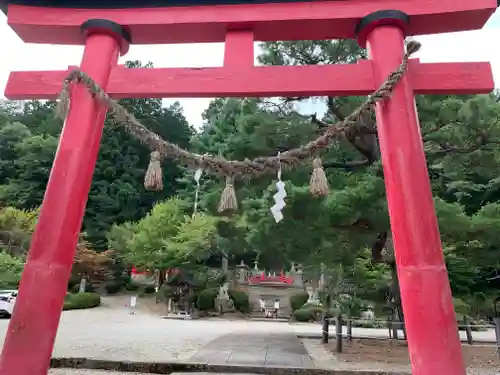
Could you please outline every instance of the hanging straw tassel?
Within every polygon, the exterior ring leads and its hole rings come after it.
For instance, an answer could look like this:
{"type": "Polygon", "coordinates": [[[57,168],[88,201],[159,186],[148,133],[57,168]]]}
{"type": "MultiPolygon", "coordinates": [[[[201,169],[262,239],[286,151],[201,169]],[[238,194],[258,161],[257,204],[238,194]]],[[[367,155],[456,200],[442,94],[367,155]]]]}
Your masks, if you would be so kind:
{"type": "Polygon", "coordinates": [[[234,178],[231,176],[226,176],[226,184],[221,197],[218,208],[218,213],[233,213],[237,210],[238,206],[236,196],[234,185],[234,178]]]}
{"type": "Polygon", "coordinates": [[[63,120],[63,122],[66,118],[67,114],[69,110],[70,101],[69,86],[69,82],[64,81],[63,87],[60,93],[57,101],[56,110],[56,116],[63,120]]]}
{"type": "Polygon", "coordinates": [[[329,191],[329,187],[327,179],[323,168],[321,158],[315,158],[313,162],[313,172],[311,176],[309,189],[312,195],[317,196],[324,196],[328,195],[329,191]]]}
{"type": "Polygon", "coordinates": [[[409,39],[406,44],[406,48],[407,54],[411,55],[419,51],[421,47],[421,43],[415,40],[411,39],[409,39]]]}
{"type": "Polygon", "coordinates": [[[146,190],[155,191],[159,191],[163,190],[163,175],[161,167],[161,159],[159,151],[153,151],[150,156],[150,162],[147,170],[145,176],[144,186],[146,190]]]}

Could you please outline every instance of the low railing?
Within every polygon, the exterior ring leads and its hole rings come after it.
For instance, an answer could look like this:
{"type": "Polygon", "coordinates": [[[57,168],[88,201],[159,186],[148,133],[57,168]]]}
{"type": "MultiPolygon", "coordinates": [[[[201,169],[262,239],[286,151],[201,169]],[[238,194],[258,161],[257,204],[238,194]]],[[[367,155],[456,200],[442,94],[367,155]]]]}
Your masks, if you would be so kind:
{"type": "MultiPolygon", "coordinates": [[[[354,337],[355,339],[390,340],[406,340],[406,334],[403,322],[391,320],[373,319],[362,319],[342,318],[338,316],[334,318],[323,317],[322,332],[322,343],[328,343],[330,336],[330,325],[334,325],[335,329],[336,351],[340,354],[343,350],[343,340],[351,341],[354,337]],[[370,336],[359,334],[353,335],[353,328],[386,328],[388,331],[388,337],[375,336],[371,335],[370,336]],[[346,327],[345,334],[343,327],[346,327]],[[368,324],[372,327],[367,327],[368,324]]],[[[474,341],[472,332],[486,331],[491,329],[495,329],[497,346],[500,352],[500,327],[494,324],[472,324],[469,318],[464,318],[463,322],[458,324],[458,331],[465,331],[466,336],[466,340],[469,345],[473,345],[474,341]]]]}

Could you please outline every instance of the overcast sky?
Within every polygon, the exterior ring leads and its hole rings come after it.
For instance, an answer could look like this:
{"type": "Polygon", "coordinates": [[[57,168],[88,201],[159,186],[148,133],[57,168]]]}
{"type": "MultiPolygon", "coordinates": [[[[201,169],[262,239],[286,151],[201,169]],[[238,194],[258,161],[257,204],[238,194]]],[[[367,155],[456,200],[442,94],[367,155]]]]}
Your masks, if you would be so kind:
{"type": "MultiPolygon", "coordinates": [[[[417,56],[424,62],[491,61],[494,72],[496,87],[500,89],[500,49],[497,44],[500,37],[500,10],[497,10],[483,30],[418,37],[423,46],[417,56]]],[[[10,70],[64,70],[70,65],[79,65],[83,47],[47,45],[24,44],[7,25],[5,16],[0,14],[0,50],[4,51],[0,60],[0,87],[2,95],[10,70]]],[[[216,44],[141,46],[132,46],[129,53],[122,59],[121,63],[126,60],[140,60],[144,62],[152,61],[156,67],[198,67],[221,66],[223,59],[223,44],[216,44]]],[[[201,114],[211,99],[178,99],[183,107],[185,115],[190,123],[197,127],[201,125],[201,114]]],[[[322,102],[308,104],[303,110],[309,113],[324,111],[322,102]]]]}

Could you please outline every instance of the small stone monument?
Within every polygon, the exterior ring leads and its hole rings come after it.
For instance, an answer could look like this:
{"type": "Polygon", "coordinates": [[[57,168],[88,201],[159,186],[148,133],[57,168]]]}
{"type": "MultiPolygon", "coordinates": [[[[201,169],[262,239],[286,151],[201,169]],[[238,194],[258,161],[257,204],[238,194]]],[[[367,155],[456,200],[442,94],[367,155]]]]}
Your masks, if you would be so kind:
{"type": "Polygon", "coordinates": [[[306,304],[321,305],[321,303],[318,294],[318,290],[316,287],[312,286],[307,288],[307,291],[309,295],[309,298],[306,304]]]}
{"type": "Polygon", "coordinates": [[[244,262],[242,259],[240,263],[237,267],[236,265],[237,270],[236,275],[236,282],[242,284],[244,284],[248,282],[248,267],[244,262]]]}
{"type": "Polygon", "coordinates": [[[321,291],[323,291],[326,287],[327,282],[326,280],[325,269],[326,269],[324,264],[322,262],[321,267],[321,272],[319,281],[318,285],[318,289],[321,291]]]}
{"type": "Polygon", "coordinates": [[[362,311],[361,314],[360,314],[363,319],[365,319],[369,320],[374,319],[375,315],[374,310],[374,306],[372,305],[368,305],[365,311],[362,311]]]}
{"type": "Polygon", "coordinates": [[[215,305],[219,314],[222,314],[228,312],[233,312],[234,310],[234,304],[228,293],[229,286],[229,282],[227,282],[220,286],[218,295],[217,296],[215,300],[215,305]]]}
{"type": "Polygon", "coordinates": [[[292,267],[289,273],[291,275],[289,276],[293,278],[293,285],[300,287],[304,287],[303,272],[301,268],[297,269],[296,270],[295,263],[292,263],[292,267]]]}

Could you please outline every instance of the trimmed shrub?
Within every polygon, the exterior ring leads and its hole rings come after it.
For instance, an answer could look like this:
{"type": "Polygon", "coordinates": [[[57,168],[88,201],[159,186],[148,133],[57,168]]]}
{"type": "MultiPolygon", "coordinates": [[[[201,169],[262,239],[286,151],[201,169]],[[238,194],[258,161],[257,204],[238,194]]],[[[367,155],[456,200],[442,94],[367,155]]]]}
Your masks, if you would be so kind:
{"type": "MultiPolygon", "coordinates": [[[[71,287],[70,292],[75,294],[78,293],[79,293],[80,287],[80,280],[79,282],[71,287]]],[[[90,292],[88,293],[94,292],[92,286],[89,281],[87,281],[85,287],[85,291],[83,292],[90,292]]]]}
{"type": "Polygon", "coordinates": [[[141,285],[138,283],[132,280],[131,280],[125,285],[125,289],[129,291],[138,291],[140,289],[141,285]]]}
{"type": "Polygon", "coordinates": [[[101,296],[96,293],[91,293],[83,292],[85,293],[69,294],[67,295],[63,306],[63,310],[68,310],[83,309],[92,308],[100,306],[101,302],[101,296]]]}
{"type": "Polygon", "coordinates": [[[215,305],[214,301],[218,294],[219,288],[210,288],[202,291],[198,294],[196,305],[199,310],[203,311],[207,311],[215,309],[215,305]]]}
{"type": "Polygon", "coordinates": [[[366,309],[368,303],[359,298],[350,296],[348,297],[344,297],[337,300],[337,304],[342,312],[344,314],[349,317],[359,317],[362,311],[366,309]]]}
{"type": "Polygon", "coordinates": [[[235,309],[240,312],[245,313],[251,312],[250,311],[250,306],[249,297],[247,293],[241,290],[235,289],[230,289],[229,288],[228,293],[230,297],[233,301],[235,309]]]}
{"type": "Polygon", "coordinates": [[[325,309],[323,307],[315,305],[305,305],[307,306],[303,308],[310,312],[311,320],[318,321],[320,321],[325,313],[327,313],[325,309]]]}
{"type": "Polygon", "coordinates": [[[121,288],[121,286],[119,283],[115,282],[110,282],[105,285],[105,289],[108,294],[115,294],[119,292],[121,288]]]}
{"type": "Polygon", "coordinates": [[[387,328],[388,326],[388,322],[382,320],[378,320],[375,319],[371,320],[353,320],[352,322],[352,326],[358,328],[387,328]]]}
{"type": "Polygon", "coordinates": [[[188,300],[189,306],[194,308],[197,309],[198,309],[198,304],[197,306],[198,298],[198,293],[195,293],[190,295],[188,300]]]}
{"type": "Polygon", "coordinates": [[[468,316],[470,312],[470,307],[467,303],[462,300],[458,298],[453,298],[453,302],[456,314],[457,320],[461,322],[463,322],[464,317],[468,316]]]}
{"type": "Polygon", "coordinates": [[[71,291],[72,291],[75,285],[79,285],[80,281],[80,277],[79,276],[71,275],[70,279],[68,281],[68,290],[71,291]]]}
{"type": "Polygon", "coordinates": [[[305,305],[309,298],[309,294],[307,292],[303,291],[298,293],[291,295],[290,298],[290,305],[293,311],[300,309],[305,305]]]}
{"type": "Polygon", "coordinates": [[[165,302],[165,303],[172,297],[173,293],[173,288],[166,284],[162,284],[164,285],[161,285],[157,293],[156,292],[156,297],[157,301],[165,302]]]}
{"type": "Polygon", "coordinates": [[[330,318],[336,317],[337,315],[341,313],[341,310],[338,308],[334,308],[336,307],[332,308],[331,308],[325,312],[327,317],[330,318]]]}
{"type": "Polygon", "coordinates": [[[151,284],[149,284],[144,286],[143,291],[144,294],[152,294],[156,292],[155,286],[151,284]]]}
{"type": "Polygon", "coordinates": [[[293,316],[296,320],[300,322],[315,321],[320,321],[325,313],[328,317],[329,314],[323,307],[315,305],[309,304],[301,308],[293,311],[293,316]]]}
{"type": "Polygon", "coordinates": [[[79,284],[74,284],[70,289],[70,293],[79,293],[79,284]]]}
{"type": "Polygon", "coordinates": [[[311,311],[308,309],[298,309],[293,311],[293,319],[299,322],[308,322],[314,319],[312,319],[311,311]]]}

